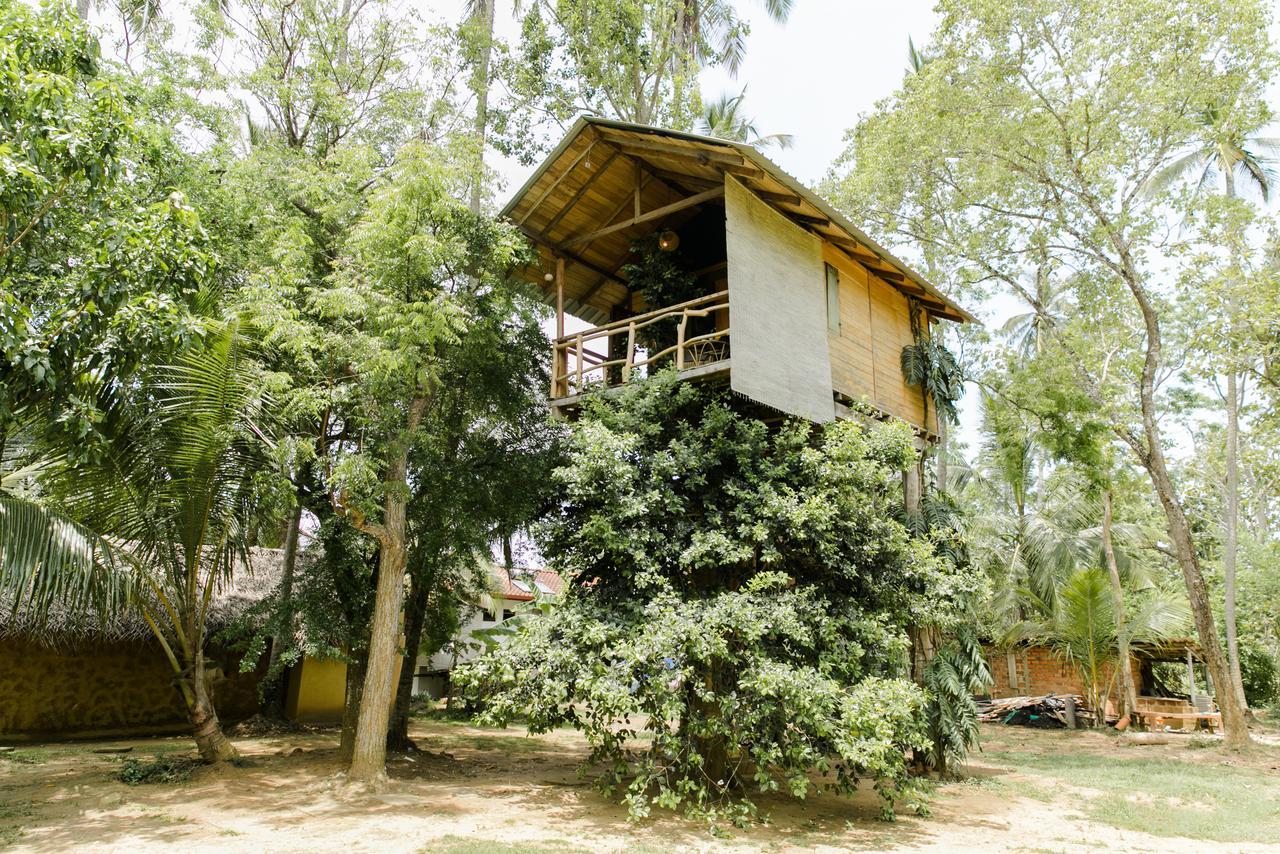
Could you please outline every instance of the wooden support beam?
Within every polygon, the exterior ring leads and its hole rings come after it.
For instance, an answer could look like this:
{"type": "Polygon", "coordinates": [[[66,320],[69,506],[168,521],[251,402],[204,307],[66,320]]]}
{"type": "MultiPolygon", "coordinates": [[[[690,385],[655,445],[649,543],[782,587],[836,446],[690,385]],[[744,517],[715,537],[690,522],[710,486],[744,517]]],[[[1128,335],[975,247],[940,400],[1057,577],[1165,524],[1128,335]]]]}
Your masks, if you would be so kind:
{"type": "Polygon", "coordinates": [[[577,167],[584,159],[588,158],[592,150],[598,141],[598,138],[592,140],[585,149],[552,183],[547,189],[543,191],[516,224],[522,226],[549,196],[577,167]]]}
{"type": "Polygon", "coordinates": [[[783,212],[783,214],[792,219],[813,226],[822,227],[831,225],[830,219],[822,216],[816,216],[788,211],[783,212]]]}
{"type": "Polygon", "coordinates": [[[570,248],[637,225],[666,217],[671,214],[723,196],[724,189],[721,185],[682,200],[605,227],[596,231],[564,242],[560,245],[565,248],[570,248]]]}
{"type": "Polygon", "coordinates": [[[601,176],[606,172],[619,155],[618,151],[613,151],[597,170],[589,176],[574,194],[540,232],[540,237],[546,238],[555,227],[572,209],[601,176]]]}
{"type": "Polygon", "coordinates": [[[639,161],[633,161],[634,193],[634,200],[633,215],[638,218],[642,212],[642,206],[641,191],[643,186],[642,173],[642,167],[639,161]]]}
{"type": "Polygon", "coordinates": [[[525,227],[520,227],[521,232],[533,242],[546,249],[554,255],[563,255],[566,261],[577,264],[627,288],[628,282],[616,274],[588,261],[574,253],[567,251],[562,247],[548,241],[540,235],[525,227]]]}
{"type": "Polygon", "coordinates": [[[556,319],[557,339],[563,337],[565,325],[564,320],[564,299],[565,277],[565,259],[557,256],[555,274],[557,298],[556,305],[557,315],[556,319]]]}
{"type": "Polygon", "coordinates": [[[655,167],[643,160],[650,172],[669,186],[676,185],[673,189],[683,192],[687,192],[686,188],[678,185],[685,184],[693,185],[696,190],[699,186],[704,189],[723,185],[723,179],[718,180],[713,178],[675,173],[655,167]]]}
{"type": "Polygon", "coordinates": [[[706,168],[738,175],[749,178],[758,179],[765,177],[765,172],[737,157],[719,154],[698,149],[683,148],[652,143],[646,143],[644,148],[628,141],[609,139],[611,144],[628,156],[639,157],[647,156],[685,161],[706,168]]]}
{"type": "Polygon", "coordinates": [[[591,298],[595,296],[608,280],[605,276],[601,276],[597,280],[578,300],[580,304],[587,304],[591,298]]]}
{"type": "Polygon", "coordinates": [[[703,148],[697,148],[650,141],[629,136],[605,132],[601,134],[605,140],[622,149],[644,151],[696,160],[705,164],[719,163],[742,166],[746,163],[742,155],[734,151],[709,151],[703,148]]]}
{"type": "Polygon", "coordinates": [[[880,258],[866,249],[860,244],[850,239],[836,235],[822,235],[828,240],[845,251],[861,263],[869,262],[879,262],[880,258]]]}
{"type": "MultiPolygon", "coordinates": [[[[756,195],[765,200],[777,204],[786,204],[796,206],[800,205],[803,201],[801,197],[794,194],[773,192],[761,189],[753,184],[750,188],[756,195]]],[[[787,215],[791,215],[789,211],[787,215]]]]}

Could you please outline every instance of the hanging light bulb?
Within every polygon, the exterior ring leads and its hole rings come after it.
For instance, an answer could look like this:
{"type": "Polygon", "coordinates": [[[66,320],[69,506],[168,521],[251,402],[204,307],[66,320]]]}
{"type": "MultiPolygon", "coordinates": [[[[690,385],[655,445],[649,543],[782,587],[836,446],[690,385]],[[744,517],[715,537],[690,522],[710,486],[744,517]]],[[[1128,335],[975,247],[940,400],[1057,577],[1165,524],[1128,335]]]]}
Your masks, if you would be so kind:
{"type": "Polygon", "coordinates": [[[670,229],[665,229],[658,235],[658,246],[662,251],[671,252],[678,248],[680,240],[678,234],[670,229]]]}

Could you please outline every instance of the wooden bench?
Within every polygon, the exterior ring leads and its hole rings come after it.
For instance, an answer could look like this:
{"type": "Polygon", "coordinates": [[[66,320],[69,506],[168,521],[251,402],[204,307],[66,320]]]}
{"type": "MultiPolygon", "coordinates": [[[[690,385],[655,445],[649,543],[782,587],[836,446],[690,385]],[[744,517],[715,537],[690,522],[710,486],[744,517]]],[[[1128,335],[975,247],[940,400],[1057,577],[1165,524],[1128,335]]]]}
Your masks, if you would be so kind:
{"type": "Polygon", "coordinates": [[[1210,732],[1215,732],[1221,721],[1221,714],[1216,712],[1198,712],[1194,711],[1178,712],[1146,710],[1137,710],[1131,715],[1139,728],[1149,729],[1162,727],[1167,722],[1177,722],[1181,730],[1187,723],[1191,723],[1193,729],[1204,729],[1210,732]]]}

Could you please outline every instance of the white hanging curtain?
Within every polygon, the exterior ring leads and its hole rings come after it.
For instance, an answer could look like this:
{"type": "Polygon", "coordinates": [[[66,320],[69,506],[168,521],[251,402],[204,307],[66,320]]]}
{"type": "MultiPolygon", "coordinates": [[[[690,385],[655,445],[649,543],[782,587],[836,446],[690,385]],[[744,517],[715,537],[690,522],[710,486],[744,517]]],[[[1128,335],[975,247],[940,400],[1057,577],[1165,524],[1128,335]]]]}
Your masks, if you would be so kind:
{"type": "Polygon", "coordinates": [[[734,391],[777,410],[822,424],[835,419],[827,333],[827,297],[820,239],[801,228],[759,199],[737,179],[728,175],[725,193],[731,349],[731,386],[734,391]]]}

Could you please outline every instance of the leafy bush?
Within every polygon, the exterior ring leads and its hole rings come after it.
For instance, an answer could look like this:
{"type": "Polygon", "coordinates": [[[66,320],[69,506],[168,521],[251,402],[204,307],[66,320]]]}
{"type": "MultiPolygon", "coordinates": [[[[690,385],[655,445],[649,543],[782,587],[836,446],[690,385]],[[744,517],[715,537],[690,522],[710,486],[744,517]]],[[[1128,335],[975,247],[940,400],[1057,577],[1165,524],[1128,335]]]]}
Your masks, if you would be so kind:
{"type": "Polygon", "coordinates": [[[204,763],[199,759],[181,756],[158,756],[149,761],[135,758],[129,758],[124,760],[116,776],[118,780],[129,785],[156,784],[170,784],[184,782],[190,779],[195,769],[204,763]]]}
{"type": "Polygon", "coordinates": [[[901,501],[901,471],[914,460],[907,430],[839,422],[822,429],[794,420],[775,428],[735,412],[725,397],[704,392],[667,374],[629,387],[620,398],[590,402],[574,432],[568,464],[556,472],[558,509],[539,532],[543,552],[568,578],[564,602],[537,620],[529,620],[509,642],[458,673],[458,683],[473,699],[484,699],[483,721],[500,725],[522,715],[534,733],[568,722],[583,731],[592,747],[590,763],[604,763],[603,787],[621,793],[633,816],[645,816],[655,806],[701,815],[744,819],[752,815],[751,793],[782,791],[801,799],[818,788],[850,793],[860,779],[872,779],[890,815],[896,800],[917,794],[906,774],[905,750],[926,746],[925,694],[906,679],[905,624],[910,618],[945,624],[973,580],[936,556],[931,542],[912,536],[894,511],[901,501]]]}
{"type": "Polygon", "coordinates": [[[1274,657],[1265,650],[1242,644],[1240,652],[1241,675],[1246,698],[1250,707],[1262,708],[1273,702],[1280,701],[1280,670],[1274,657]]]}

